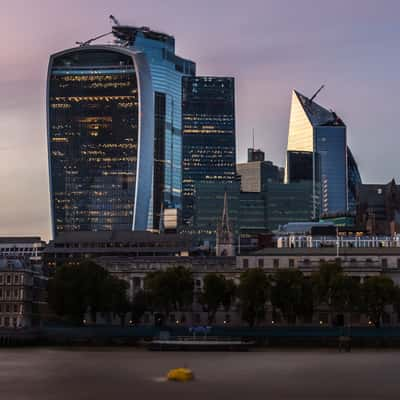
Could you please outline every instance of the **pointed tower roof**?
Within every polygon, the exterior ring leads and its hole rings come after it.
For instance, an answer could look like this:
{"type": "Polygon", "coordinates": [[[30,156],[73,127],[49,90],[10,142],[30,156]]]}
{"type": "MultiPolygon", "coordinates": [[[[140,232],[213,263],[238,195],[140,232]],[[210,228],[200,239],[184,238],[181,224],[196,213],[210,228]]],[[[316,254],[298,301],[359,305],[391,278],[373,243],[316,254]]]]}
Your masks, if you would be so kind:
{"type": "Polygon", "coordinates": [[[230,225],[229,222],[228,204],[227,191],[225,191],[224,196],[224,202],[223,211],[222,215],[221,226],[223,230],[229,230],[230,225]]]}
{"type": "Polygon", "coordinates": [[[314,127],[318,126],[333,125],[340,126],[344,126],[343,121],[337,116],[335,112],[326,109],[308,98],[299,92],[293,89],[293,95],[297,97],[306,115],[310,122],[314,127]]]}

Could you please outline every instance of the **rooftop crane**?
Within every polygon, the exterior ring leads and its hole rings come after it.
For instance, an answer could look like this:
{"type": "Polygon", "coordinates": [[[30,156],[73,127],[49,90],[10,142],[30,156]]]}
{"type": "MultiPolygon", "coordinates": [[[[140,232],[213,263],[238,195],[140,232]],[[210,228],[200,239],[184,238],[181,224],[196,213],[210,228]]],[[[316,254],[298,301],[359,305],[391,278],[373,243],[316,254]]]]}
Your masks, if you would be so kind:
{"type": "Polygon", "coordinates": [[[117,19],[112,15],[109,15],[109,17],[110,21],[116,25],[116,26],[120,26],[121,25],[117,19]]]}

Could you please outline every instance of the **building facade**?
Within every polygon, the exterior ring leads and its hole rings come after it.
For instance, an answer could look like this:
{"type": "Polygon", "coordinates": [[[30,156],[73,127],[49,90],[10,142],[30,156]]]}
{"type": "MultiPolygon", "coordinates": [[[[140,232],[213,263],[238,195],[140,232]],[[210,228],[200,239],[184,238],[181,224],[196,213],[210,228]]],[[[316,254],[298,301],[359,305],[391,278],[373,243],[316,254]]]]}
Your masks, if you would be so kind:
{"type": "Polygon", "coordinates": [[[348,175],[348,211],[354,214],[356,213],[357,205],[357,195],[359,187],[362,185],[362,180],[361,175],[359,171],[357,163],[349,147],[347,149],[348,175]]]}
{"type": "Polygon", "coordinates": [[[29,260],[33,264],[40,264],[43,260],[43,252],[46,246],[46,242],[39,237],[18,237],[12,236],[10,237],[0,237],[0,258],[6,257],[17,258],[21,258],[29,260]]]}
{"type": "Polygon", "coordinates": [[[113,31],[118,43],[121,43],[121,33],[123,43],[129,48],[144,53],[150,68],[154,98],[155,130],[153,188],[148,227],[159,230],[160,220],[161,209],[182,209],[182,77],[195,75],[196,66],[194,62],[180,57],[175,54],[175,40],[173,36],[152,30],[148,27],[114,26],[113,31]]]}
{"type": "Polygon", "coordinates": [[[260,192],[264,190],[267,184],[272,183],[281,183],[281,169],[270,161],[264,161],[264,153],[260,150],[248,149],[249,158],[247,163],[241,163],[237,164],[237,172],[241,179],[241,190],[244,192],[260,192]],[[257,155],[262,152],[262,157],[257,155]]]}
{"type": "Polygon", "coordinates": [[[147,228],[152,185],[154,150],[154,120],[152,78],[146,57],[141,53],[117,46],[101,45],[74,48],[52,55],[49,63],[47,89],[47,113],[50,190],[53,236],[63,232],[84,231],[143,230],[147,228]]]}
{"type": "MultiPolygon", "coordinates": [[[[329,213],[346,212],[348,207],[347,186],[348,182],[347,163],[347,148],[346,127],[342,120],[332,111],[327,110],[297,91],[293,91],[290,116],[288,142],[287,151],[310,152],[312,156],[312,177],[314,196],[314,218],[318,218],[318,202],[320,206],[320,212],[329,213]],[[317,197],[319,185],[321,196],[317,197]]],[[[286,171],[286,182],[290,179],[286,171]]],[[[289,168],[288,159],[286,165],[287,172],[289,168]]],[[[308,172],[310,162],[308,162],[308,172]]]]}
{"type": "Polygon", "coordinates": [[[235,114],[235,101],[234,78],[222,77],[183,77],[183,109],[182,113],[183,139],[183,221],[185,225],[193,224],[193,211],[195,195],[195,183],[205,181],[221,184],[234,181],[236,174],[235,114]]]}
{"type": "Polygon", "coordinates": [[[391,182],[382,185],[370,184],[363,184],[358,186],[357,207],[357,211],[356,222],[365,228],[368,233],[372,235],[397,235],[400,231],[400,186],[396,184],[394,178],[391,182]]]}
{"type": "Polygon", "coordinates": [[[19,258],[4,257],[0,259],[0,327],[17,329],[20,328],[26,328],[38,325],[47,311],[47,277],[44,273],[42,266],[32,264],[27,260],[19,258]]]}

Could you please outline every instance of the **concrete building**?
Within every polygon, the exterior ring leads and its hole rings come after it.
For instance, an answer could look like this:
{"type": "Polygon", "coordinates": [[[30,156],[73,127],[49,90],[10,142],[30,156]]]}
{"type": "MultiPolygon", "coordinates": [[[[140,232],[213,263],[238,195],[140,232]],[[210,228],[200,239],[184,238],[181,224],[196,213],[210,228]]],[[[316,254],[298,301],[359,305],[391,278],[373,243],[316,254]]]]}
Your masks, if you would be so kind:
{"type": "Polygon", "coordinates": [[[17,329],[30,327],[39,325],[42,318],[47,311],[47,278],[41,265],[31,264],[28,260],[13,258],[2,257],[0,260],[0,327],[17,329]]]}
{"type": "Polygon", "coordinates": [[[357,207],[357,213],[356,222],[365,228],[370,235],[395,235],[400,233],[400,186],[396,184],[394,178],[391,182],[382,185],[372,184],[363,184],[358,186],[357,207]]]}
{"type": "Polygon", "coordinates": [[[177,257],[188,256],[192,244],[191,239],[188,235],[166,234],[157,234],[145,231],[143,232],[133,231],[117,232],[74,232],[61,234],[49,243],[44,252],[44,258],[45,264],[49,267],[55,267],[64,264],[76,263],[84,259],[91,258],[96,258],[102,256],[140,257],[147,256],[156,258],[159,257],[177,257]]]}
{"type": "MultiPolygon", "coordinates": [[[[252,158],[249,158],[247,163],[243,163],[237,164],[237,172],[241,179],[241,191],[246,192],[260,192],[264,190],[267,184],[272,183],[281,183],[281,169],[270,161],[259,160],[261,157],[253,155],[256,154],[254,149],[247,149],[252,158]],[[253,150],[253,152],[249,152],[253,150]]],[[[261,149],[256,151],[261,152],[261,149]]]]}
{"type": "Polygon", "coordinates": [[[15,258],[22,258],[30,260],[31,263],[38,264],[42,263],[43,255],[43,251],[46,246],[46,242],[39,237],[20,237],[14,236],[8,237],[2,236],[4,237],[0,237],[0,258],[6,257],[15,258]]]}

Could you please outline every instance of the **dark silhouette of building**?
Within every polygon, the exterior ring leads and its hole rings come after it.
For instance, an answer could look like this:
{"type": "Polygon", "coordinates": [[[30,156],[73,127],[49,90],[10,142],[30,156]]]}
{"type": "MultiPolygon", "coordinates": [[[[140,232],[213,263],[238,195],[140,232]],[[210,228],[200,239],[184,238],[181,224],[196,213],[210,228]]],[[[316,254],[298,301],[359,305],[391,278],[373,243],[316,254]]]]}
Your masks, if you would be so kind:
{"type": "Polygon", "coordinates": [[[393,235],[400,232],[400,186],[396,184],[394,179],[387,184],[382,185],[370,184],[363,184],[358,186],[357,207],[357,223],[365,227],[368,233],[372,235],[393,235]]]}

